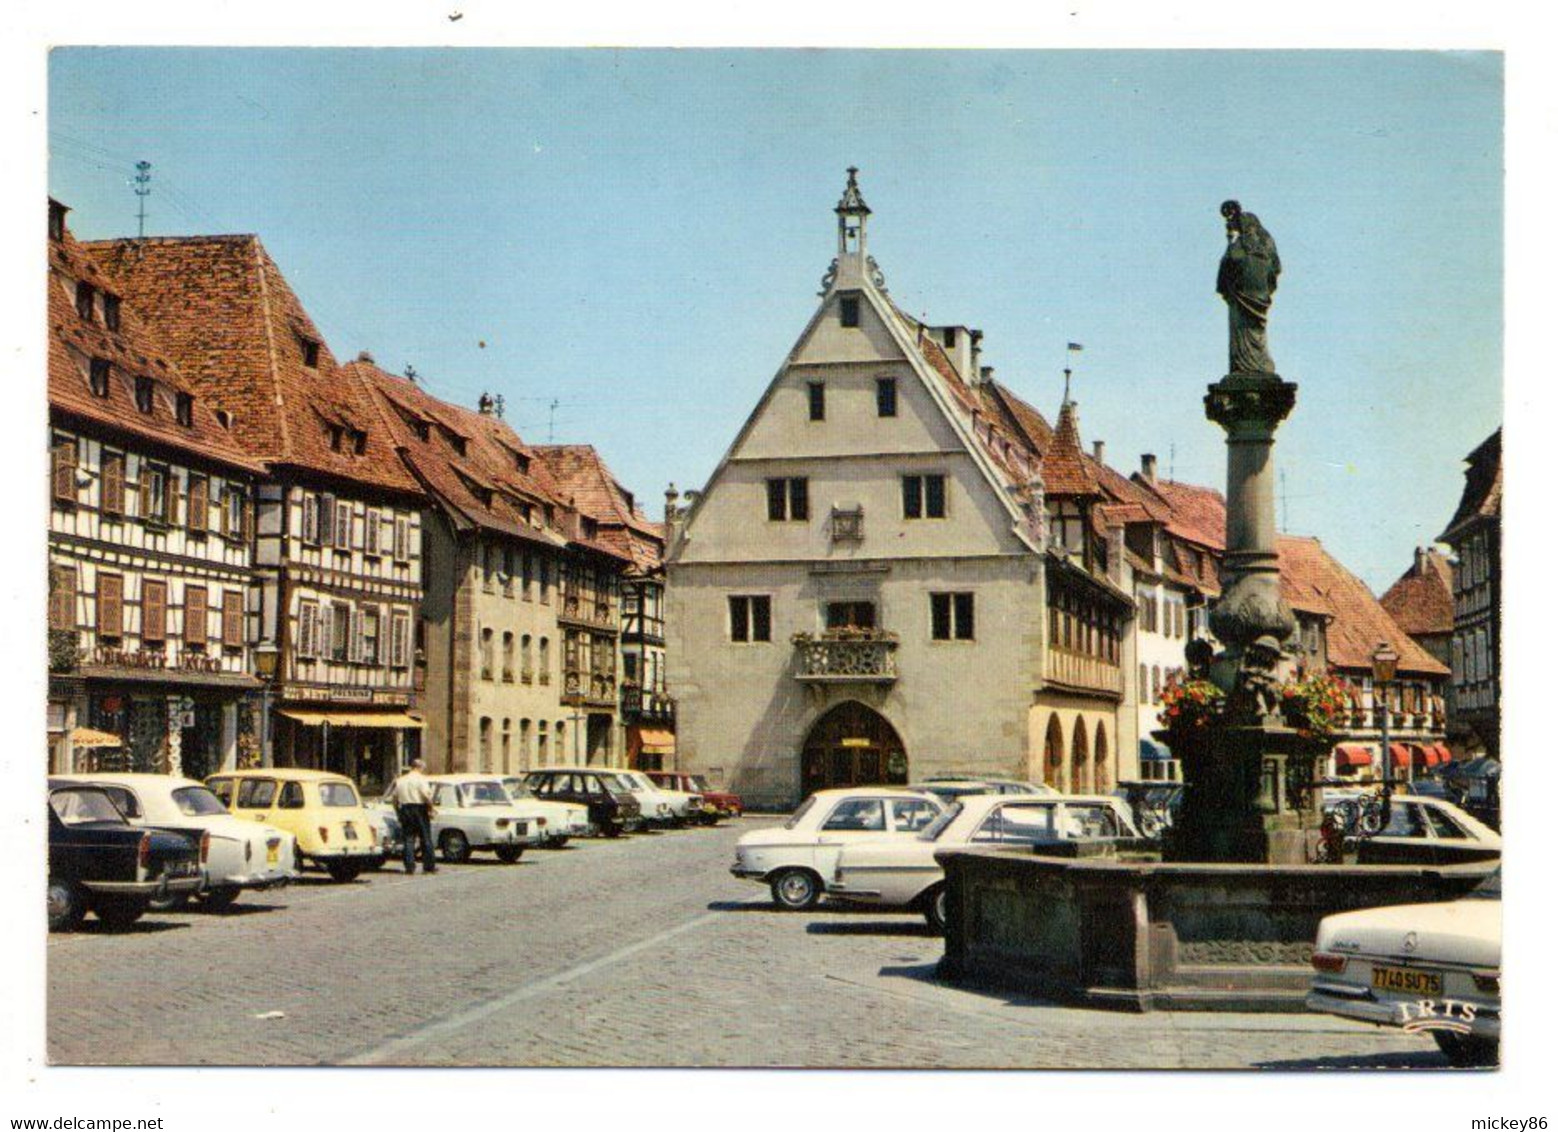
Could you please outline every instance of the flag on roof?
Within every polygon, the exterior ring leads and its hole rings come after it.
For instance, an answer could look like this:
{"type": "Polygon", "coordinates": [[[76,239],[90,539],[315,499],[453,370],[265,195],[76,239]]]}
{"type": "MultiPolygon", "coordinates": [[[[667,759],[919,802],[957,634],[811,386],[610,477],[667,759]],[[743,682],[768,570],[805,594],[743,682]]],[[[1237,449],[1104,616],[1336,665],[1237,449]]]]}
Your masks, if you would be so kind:
{"type": "Polygon", "coordinates": [[[1068,342],[1067,347],[1068,351],[1079,352],[1083,351],[1083,345],[1078,343],[1068,342]]]}

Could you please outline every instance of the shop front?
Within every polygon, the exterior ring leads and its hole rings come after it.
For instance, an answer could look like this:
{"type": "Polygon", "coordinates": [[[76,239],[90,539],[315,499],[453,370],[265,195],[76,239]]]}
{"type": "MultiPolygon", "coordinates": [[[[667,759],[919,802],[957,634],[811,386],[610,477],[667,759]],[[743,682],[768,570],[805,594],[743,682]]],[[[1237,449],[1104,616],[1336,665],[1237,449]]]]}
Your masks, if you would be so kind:
{"type": "Polygon", "coordinates": [[[286,705],[277,711],[275,762],[282,765],[328,770],[352,779],[366,797],[377,797],[420,753],[424,720],[403,709],[339,708],[312,705],[305,707],[286,705]]]}
{"type": "Polygon", "coordinates": [[[635,769],[646,770],[661,770],[675,768],[675,734],[666,728],[632,724],[626,730],[629,765],[635,769]]]}

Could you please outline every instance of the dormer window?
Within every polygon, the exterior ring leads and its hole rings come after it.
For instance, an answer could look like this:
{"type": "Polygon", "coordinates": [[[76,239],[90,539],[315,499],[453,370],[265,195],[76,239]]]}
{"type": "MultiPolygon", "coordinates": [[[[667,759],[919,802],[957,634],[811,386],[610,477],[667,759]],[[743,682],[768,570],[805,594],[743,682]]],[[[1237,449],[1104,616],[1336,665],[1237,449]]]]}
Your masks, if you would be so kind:
{"type": "Polygon", "coordinates": [[[181,393],[176,394],[175,406],[177,423],[182,426],[190,428],[193,424],[193,410],[194,398],[190,393],[181,393]]]}
{"type": "Polygon", "coordinates": [[[860,301],[858,296],[841,296],[840,301],[840,326],[847,328],[854,328],[860,326],[860,301]]]}
{"type": "Polygon", "coordinates": [[[358,429],[352,432],[352,449],[355,455],[364,455],[366,451],[367,439],[367,433],[358,429]]]}
{"type": "Polygon", "coordinates": [[[598,533],[598,524],[596,520],[586,517],[583,520],[583,531],[586,538],[591,539],[596,538],[598,533]]]}
{"type": "Polygon", "coordinates": [[[75,303],[78,316],[89,323],[94,320],[94,304],[96,289],[90,284],[79,280],[76,285],[75,296],[75,303]]]}
{"type": "Polygon", "coordinates": [[[426,421],[418,420],[414,426],[418,436],[421,441],[426,442],[430,440],[430,426],[426,421]]]}
{"type": "Polygon", "coordinates": [[[120,296],[105,292],[103,296],[103,311],[104,325],[108,330],[117,332],[120,328],[120,296]]]}
{"type": "Polygon", "coordinates": [[[516,451],[514,455],[516,469],[521,473],[529,475],[530,461],[529,457],[516,451]]]}
{"type": "Polygon", "coordinates": [[[332,451],[338,452],[342,451],[345,431],[340,425],[329,424],[325,427],[329,445],[332,451]]]}
{"type": "Polygon", "coordinates": [[[57,242],[64,240],[65,228],[65,219],[66,207],[56,201],[51,200],[49,203],[48,220],[49,239],[57,242]]]}
{"type": "Polygon", "coordinates": [[[108,398],[110,393],[110,377],[111,363],[105,358],[93,358],[90,362],[90,369],[89,380],[91,392],[99,398],[108,398]]]}
{"type": "Polygon", "coordinates": [[[309,368],[318,368],[319,359],[320,343],[316,340],[300,335],[299,340],[301,354],[304,365],[309,368]]]}
{"type": "Polygon", "coordinates": [[[230,430],[232,425],[232,414],[228,411],[224,409],[216,409],[215,416],[219,425],[225,430],[230,430]]]}
{"type": "Polygon", "coordinates": [[[138,410],[143,413],[150,414],[154,407],[154,384],[151,378],[143,377],[137,377],[135,384],[135,399],[138,410]]]}

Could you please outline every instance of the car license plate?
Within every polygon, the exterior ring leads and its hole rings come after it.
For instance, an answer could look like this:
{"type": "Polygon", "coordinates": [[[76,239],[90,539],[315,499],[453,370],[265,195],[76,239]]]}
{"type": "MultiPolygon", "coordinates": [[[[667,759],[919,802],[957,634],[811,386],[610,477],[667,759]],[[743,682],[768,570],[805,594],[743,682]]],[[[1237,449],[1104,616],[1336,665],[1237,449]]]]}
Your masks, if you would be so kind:
{"type": "Polygon", "coordinates": [[[1374,966],[1372,974],[1372,984],[1375,989],[1417,994],[1442,995],[1442,975],[1438,973],[1396,967],[1374,966]]]}
{"type": "Polygon", "coordinates": [[[357,840],[357,833],[353,824],[347,822],[343,827],[344,835],[346,840],[351,841],[357,840]]]}
{"type": "Polygon", "coordinates": [[[267,843],[267,865],[272,866],[277,865],[279,860],[279,842],[274,842],[267,843]]]}
{"type": "Polygon", "coordinates": [[[528,824],[523,821],[515,823],[516,837],[523,837],[527,835],[528,829],[528,824]]]}

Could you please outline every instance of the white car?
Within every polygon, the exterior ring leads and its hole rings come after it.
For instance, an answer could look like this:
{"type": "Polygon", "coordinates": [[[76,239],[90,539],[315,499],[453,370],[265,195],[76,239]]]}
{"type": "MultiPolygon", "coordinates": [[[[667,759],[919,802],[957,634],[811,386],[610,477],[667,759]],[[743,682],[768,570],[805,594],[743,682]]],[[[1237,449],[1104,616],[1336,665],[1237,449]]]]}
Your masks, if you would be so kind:
{"type": "Polygon", "coordinates": [[[542,821],[542,848],[562,848],[571,838],[588,836],[591,830],[588,808],[582,805],[539,799],[529,788],[521,776],[505,776],[500,781],[516,804],[525,806],[528,811],[537,813],[542,821]]]}
{"type": "Polygon", "coordinates": [[[966,795],[991,794],[1014,794],[1018,795],[1059,796],[1060,792],[1047,784],[1033,783],[1016,780],[983,778],[960,775],[931,776],[919,784],[914,784],[910,787],[934,794],[947,803],[966,795]]]}
{"type": "Polygon", "coordinates": [[[851,844],[840,854],[826,892],[831,899],[921,912],[933,928],[941,931],[945,925],[945,890],[943,869],[934,856],[937,852],[957,848],[1006,848],[1138,837],[1127,805],[1117,797],[1100,795],[1047,796],[985,794],[962,796],[914,839],[851,844]]]}
{"type": "Polygon", "coordinates": [[[542,843],[545,817],[538,808],[514,800],[497,775],[467,773],[429,776],[433,789],[434,815],[431,822],[434,843],[445,862],[463,863],[476,851],[492,851],[504,864],[518,861],[526,847],[542,843]]]}
{"type": "Polygon", "coordinates": [[[1315,971],[1306,1003],[1313,1010],[1416,1032],[1428,1032],[1455,1066],[1494,1065],[1498,1060],[1501,1020],[1501,881],[1496,872],[1468,896],[1451,902],[1373,908],[1328,916],[1321,921],[1312,960],[1315,971]]]}
{"type": "MultiPolygon", "coordinates": [[[[195,896],[207,908],[217,911],[232,904],[245,889],[264,889],[286,885],[299,875],[294,835],[280,829],[234,816],[204,784],[178,776],[143,773],[103,773],[52,776],[62,781],[89,783],[104,789],[132,825],[178,830],[198,835],[209,834],[209,851],[201,885],[195,896]]],[[[171,896],[162,908],[181,906],[189,895],[171,896]]]]}
{"type": "Polygon", "coordinates": [[[672,788],[656,783],[643,772],[634,770],[624,770],[618,772],[621,777],[631,780],[638,787],[654,793],[657,799],[657,805],[662,802],[669,807],[673,825],[682,825],[699,819],[702,815],[703,803],[702,795],[672,788]]]}
{"type": "Polygon", "coordinates": [[[738,841],[732,875],[769,885],[777,906],[790,910],[811,909],[824,894],[825,877],[832,876],[839,854],[853,842],[876,839],[908,839],[933,822],[946,807],[934,796],[903,788],[885,787],[827,789],[810,795],[784,825],[744,833],[738,841]]]}
{"type": "Polygon", "coordinates": [[[1377,835],[1359,839],[1357,861],[1361,864],[1450,864],[1494,861],[1502,855],[1501,835],[1449,801],[1426,796],[1397,793],[1392,796],[1388,819],[1377,835]]]}
{"type": "Polygon", "coordinates": [[[619,768],[582,768],[594,770],[607,780],[612,789],[631,795],[640,805],[642,819],[647,826],[665,828],[677,824],[680,820],[676,814],[673,798],[656,786],[645,777],[641,779],[637,773],[619,768]]]}

